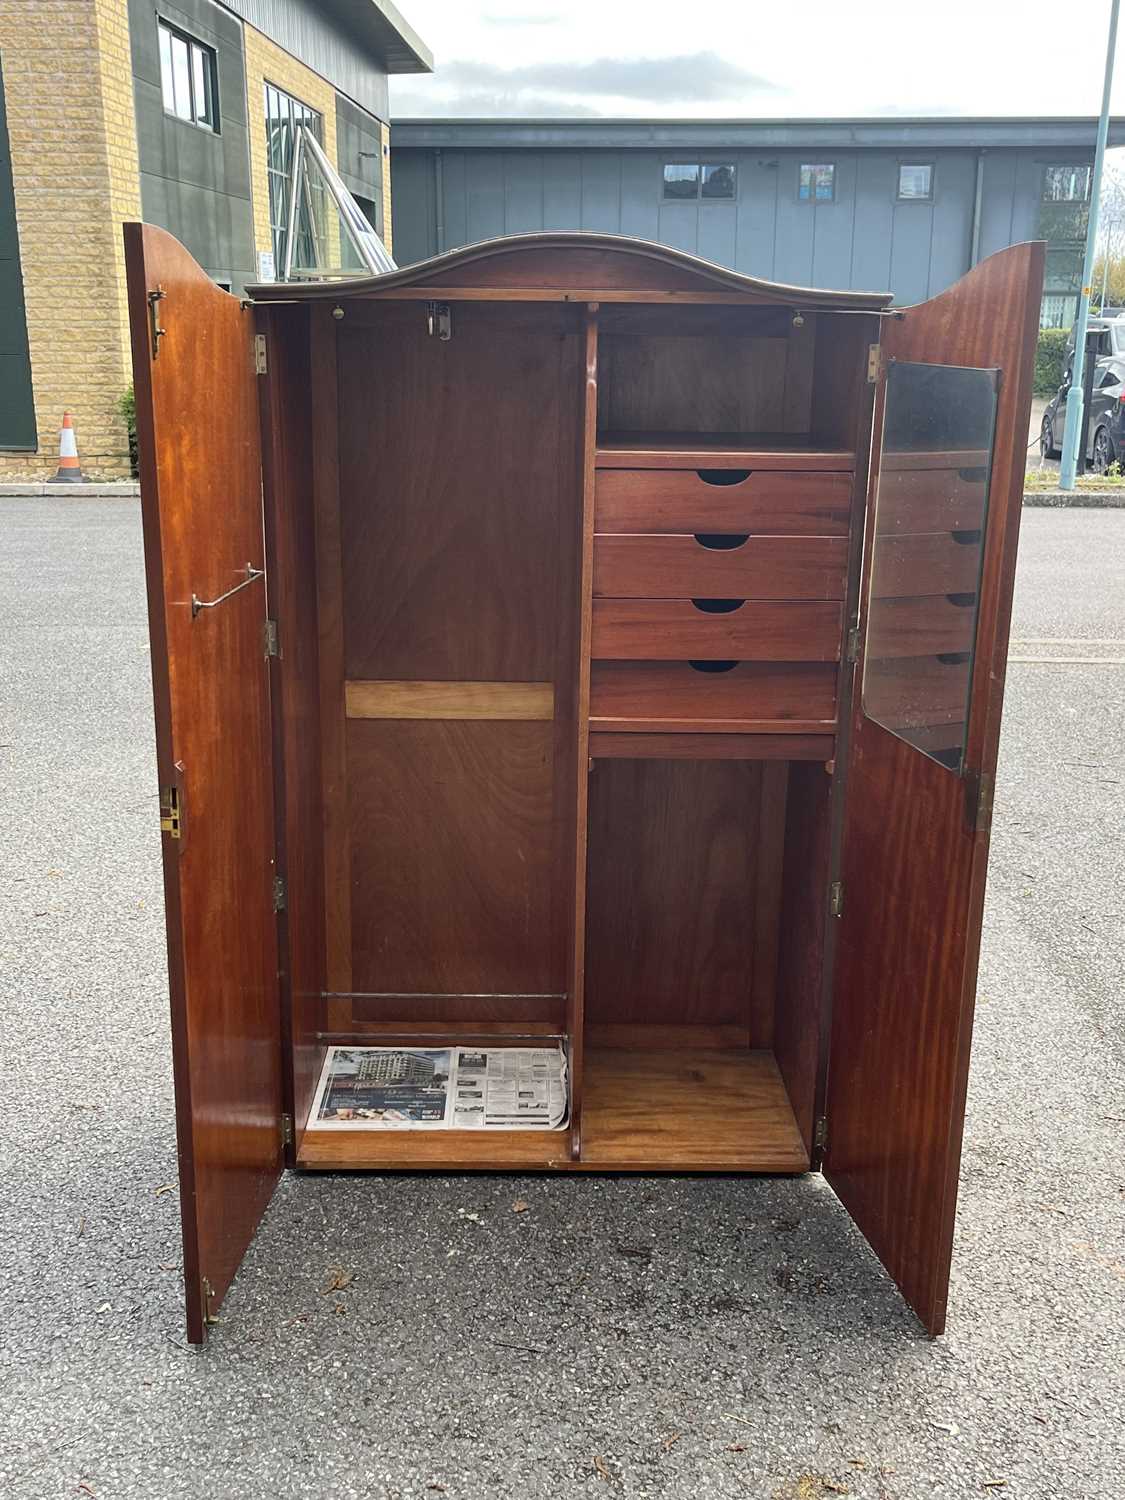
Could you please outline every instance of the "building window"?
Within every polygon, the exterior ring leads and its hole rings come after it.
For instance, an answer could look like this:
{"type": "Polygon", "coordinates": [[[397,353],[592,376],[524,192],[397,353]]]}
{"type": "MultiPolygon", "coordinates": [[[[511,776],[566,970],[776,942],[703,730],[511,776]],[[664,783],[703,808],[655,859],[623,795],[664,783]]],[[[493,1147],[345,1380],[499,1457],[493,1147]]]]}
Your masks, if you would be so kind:
{"type": "Polygon", "coordinates": [[[834,200],[835,192],[835,163],[802,163],[799,168],[798,200],[803,201],[825,202],[834,200]]]}
{"type": "Polygon", "coordinates": [[[161,20],[158,25],[163,105],[166,112],[182,120],[197,124],[216,132],[219,128],[216,55],[213,49],[174,29],[161,20]]]}
{"type": "Polygon", "coordinates": [[[900,163],[899,167],[897,196],[900,201],[918,201],[933,200],[933,165],[929,163],[900,163]]]}
{"type": "Polygon", "coordinates": [[[1047,202],[1085,202],[1089,199],[1092,175],[1092,167],[1088,164],[1047,165],[1044,170],[1043,200],[1047,202]]]}
{"type": "MultiPolygon", "coordinates": [[[[271,234],[275,266],[279,277],[284,267],[295,135],[297,125],[306,125],[319,142],[323,145],[323,122],[320,114],[267,82],[265,86],[268,191],[271,234]]],[[[314,226],[309,223],[309,211],[317,212],[321,204],[299,204],[298,223],[298,241],[294,248],[294,265],[309,266],[316,264],[314,226]]]]}
{"type": "Polygon", "coordinates": [[[736,196],[736,166],[731,163],[689,164],[672,163],[663,165],[663,197],[667,200],[696,200],[700,198],[711,200],[733,200],[736,196]]]}

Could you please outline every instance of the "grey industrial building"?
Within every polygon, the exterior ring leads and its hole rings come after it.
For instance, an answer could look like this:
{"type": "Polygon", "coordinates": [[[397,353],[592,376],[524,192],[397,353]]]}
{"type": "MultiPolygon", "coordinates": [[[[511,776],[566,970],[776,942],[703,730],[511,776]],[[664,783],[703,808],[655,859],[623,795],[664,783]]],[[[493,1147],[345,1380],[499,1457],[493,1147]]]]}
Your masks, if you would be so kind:
{"type": "MultiPolygon", "coordinates": [[[[902,305],[922,300],[949,286],[982,257],[1017,241],[1041,237],[1050,242],[1042,322],[1063,327],[1071,322],[1079,288],[1097,122],[1094,118],[949,118],[928,119],[724,120],[705,121],[401,119],[392,123],[395,254],[400,264],[497,235],[544,230],[593,230],[639,236],[695,253],[746,273],[791,283],[839,289],[890,289],[902,305]]],[[[1125,144],[1125,119],[1111,121],[1109,145],[1125,144]]]]}

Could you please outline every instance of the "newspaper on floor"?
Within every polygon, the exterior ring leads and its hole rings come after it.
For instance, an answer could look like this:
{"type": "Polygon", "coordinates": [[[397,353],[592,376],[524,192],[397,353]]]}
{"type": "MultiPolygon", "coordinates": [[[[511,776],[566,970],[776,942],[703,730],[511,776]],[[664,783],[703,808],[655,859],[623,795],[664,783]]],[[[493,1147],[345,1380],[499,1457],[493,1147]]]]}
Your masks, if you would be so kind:
{"type": "Polygon", "coordinates": [[[566,1123],[568,1112],[567,1062],[562,1047],[460,1047],[438,1048],[331,1046],[327,1054],[309,1120],[313,1129],[451,1129],[558,1130],[566,1123]]]}

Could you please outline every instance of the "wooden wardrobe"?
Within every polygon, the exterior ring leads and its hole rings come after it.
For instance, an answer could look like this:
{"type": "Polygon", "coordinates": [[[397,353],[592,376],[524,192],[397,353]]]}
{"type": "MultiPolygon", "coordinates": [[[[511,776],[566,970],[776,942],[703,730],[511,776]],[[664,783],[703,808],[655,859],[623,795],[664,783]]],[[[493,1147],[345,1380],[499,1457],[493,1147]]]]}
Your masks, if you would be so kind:
{"type": "Polygon", "coordinates": [[[167,232],[130,223],[126,238],[152,647],[190,1339],[204,1337],[283,1169],[823,1173],[928,1330],[943,1329],[1043,258],[1038,242],[996,254],[932,302],[902,311],[886,295],[819,291],[760,282],[655,244],[596,234],[540,234],[481,243],[376,279],[253,287],[244,301],[220,291],[167,232]],[[307,1120],[329,1044],[564,1045],[570,1080],[569,1127],[553,1132],[319,1130],[307,1120]]]}

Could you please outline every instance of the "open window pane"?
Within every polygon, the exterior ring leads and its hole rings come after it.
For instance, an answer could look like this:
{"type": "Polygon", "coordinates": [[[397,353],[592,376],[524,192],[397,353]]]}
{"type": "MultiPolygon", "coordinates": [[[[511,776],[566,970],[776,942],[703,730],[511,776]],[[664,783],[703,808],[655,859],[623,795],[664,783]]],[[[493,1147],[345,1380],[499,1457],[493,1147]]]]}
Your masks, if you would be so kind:
{"type": "Polygon", "coordinates": [[[196,44],[192,44],[191,51],[193,79],[193,95],[194,117],[197,122],[216,128],[217,123],[217,112],[215,108],[214,87],[213,57],[209,50],[196,44]]]}
{"type": "Polygon", "coordinates": [[[174,95],[173,112],[181,119],[189,120],[193,118],[191,99],[190,68],[188,43],[182,38],[173,34],[170,39],[171,43],[172,71],[174,95]]]}
{"type": "Polygon", "coordinates": [[[736,169],[734,164],[705,164],[702,169],[702,180],[701,197],[711,199],[734,199],[736,195],[736,169]]]}
{"type": "Polygon", "coordinates": [[[696,164],[673,164],[665,164],[663,171],[664,191],[664,199],[696,199],[699,193],[700,167],[696,164]]]}
{"type": "Polygon", "coordinates": [[[966,737],[999,376],[996,370],[896,362],[888,370],[883,451],[875,516],[863,683],[863,709],[866,716],[958,774],[961,769],[966,737]]]}

